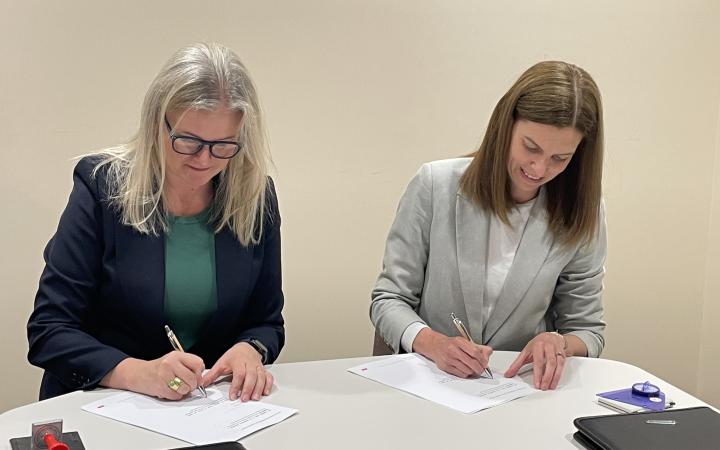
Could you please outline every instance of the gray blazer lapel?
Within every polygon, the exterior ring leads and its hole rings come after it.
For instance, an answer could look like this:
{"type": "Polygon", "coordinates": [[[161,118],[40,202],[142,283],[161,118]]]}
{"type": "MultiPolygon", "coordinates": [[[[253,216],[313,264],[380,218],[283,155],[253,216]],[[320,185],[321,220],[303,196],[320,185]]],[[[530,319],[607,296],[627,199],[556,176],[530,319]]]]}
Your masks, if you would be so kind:
{"type": "Polygon", "coordinates": [[[552,244],[552,239],[548,231],[544,189],[541,189],[537,199],[531,210],[528,221],[517,250],[516,254],[497,303],[483,330],[483,342],[488,343],[510,315],[520,304],[546,259],[552,244]]]}
{"type": "Polygon", "coordinates": [[[456,224],[457,264],[461,288],[465,306],[468,329],[475,342],[479,344],[483,329],[482,314],[484,290],[484,280],[486,268],[487,250],[487,242],[489,230],[489,220],[487,214],[458,192],[456,199],[456,224]]]}

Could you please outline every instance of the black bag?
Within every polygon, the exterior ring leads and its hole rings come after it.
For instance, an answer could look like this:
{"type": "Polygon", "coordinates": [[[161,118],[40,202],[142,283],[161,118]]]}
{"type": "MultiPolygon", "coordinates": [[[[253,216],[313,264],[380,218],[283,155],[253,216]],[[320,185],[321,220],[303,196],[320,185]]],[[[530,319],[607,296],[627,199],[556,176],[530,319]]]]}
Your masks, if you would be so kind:
{"type": "Polygon", "coordinates": [[[574,423],[578,431],[574,435],[575,440],[590,450],[672,450],[682,449],[703,450],[720,450],[720,414],[707,406],[681,409],[670,409],[663,411],[583,417],[575,419],[574,423]]]}

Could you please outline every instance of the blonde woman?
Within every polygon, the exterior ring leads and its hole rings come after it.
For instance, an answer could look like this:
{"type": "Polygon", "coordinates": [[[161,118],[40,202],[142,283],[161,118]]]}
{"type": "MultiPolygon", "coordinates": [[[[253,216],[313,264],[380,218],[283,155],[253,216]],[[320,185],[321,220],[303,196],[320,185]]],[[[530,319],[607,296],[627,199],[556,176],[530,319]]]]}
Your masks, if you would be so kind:
{"type": "Polygon", "coordinates": [[[227,374],[232,376],[229,399],[256,400],[270,393],[274,379],[262,366],[275,360],[284,343],[283,300],[280,257],[280,220],[273,183],[268,176],[269,152],[256,90],[243,64],[232,50],[216,44],[196,44],[180,50],[171,57],[150,86],[143,103],[139,131],[129,143],[83,158],[74,169],[74,186],[56,232],[44,251],[45,264],[28,327],[29,361],[45,370],[40,391],[40,399],[98,386],[129,390],[175,401],[227,374]],[[174,351],[163,327],[170,326],[186,352],[174,351]]]}
{"type": "Polygon", "coordinates": [[[472,157],[432,162],[424,165],[407,187],[387,239],[383,269],[373,291],[370,315],[379,335],[394,352],[418,352],[435,362],[440,369],[461,377],[484,375],[492,349],[521,351],[504,374],[513,377],[524,363],[533,363],[535,388],[555,389],[562,374],[566,356],[599,356],[604,344],[604,329],[602,299],[606,239],[605,222],[601,198],[603,147],[602,107],[599,90],[589,74],[577,66],[562,62],[542,62],[528,69],[501,99],[494,110],[480,148],[472,157]],[[474,343],[460,337],[451,314],[463,321],[474,343]]]}

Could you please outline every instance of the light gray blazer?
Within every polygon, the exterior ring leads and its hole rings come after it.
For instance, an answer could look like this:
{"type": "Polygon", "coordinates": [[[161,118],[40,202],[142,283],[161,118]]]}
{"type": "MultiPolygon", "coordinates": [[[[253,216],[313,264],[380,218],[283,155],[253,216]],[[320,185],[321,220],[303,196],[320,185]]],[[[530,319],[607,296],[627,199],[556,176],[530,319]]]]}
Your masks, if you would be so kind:
{"type": "Polygon", "coordinates": [[[519,351],[536,335],[547,330],[576,335],[586,344],[589,356],[599,357],[604,345],[604,328],[602,299],[604,268],[607,246],[604,210],[602,206],[597,237],[590,245],[567,248],[555,242],[548,228],[544,188],[540,193],[532,209],[514,260],[497,303],[487,323],[482,323],[482,314],[490,214],[474,204],[458,190],[459,179],[469,164],[470,157],[432,162],[423,165],[411,182],[401,200],[387,239],[382,271],[372,292],[371,319],[380,335],[395,352],[399,353],[402,334],[411,323],[419,321],[448,336],[459,335],[449,317],[453,312],[464,321],[475,341],[497,349],[519,351]]]}

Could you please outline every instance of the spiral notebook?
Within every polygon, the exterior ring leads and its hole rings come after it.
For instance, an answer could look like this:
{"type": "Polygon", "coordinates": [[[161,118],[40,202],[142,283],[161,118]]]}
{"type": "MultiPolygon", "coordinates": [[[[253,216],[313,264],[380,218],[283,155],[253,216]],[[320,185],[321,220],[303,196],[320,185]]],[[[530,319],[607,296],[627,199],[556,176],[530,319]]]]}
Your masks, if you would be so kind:
{"type": "Polygon", "coordinates": [[[681,409],[672,409],[659,412],[649,412],[583,417],[575,419],[574,423],[578,431],[574,436],[575,440],[582,444],[589,450],[675,450],[679,449],[710,450],[720,449],[720,414],[707,406],[681,409]]]}

